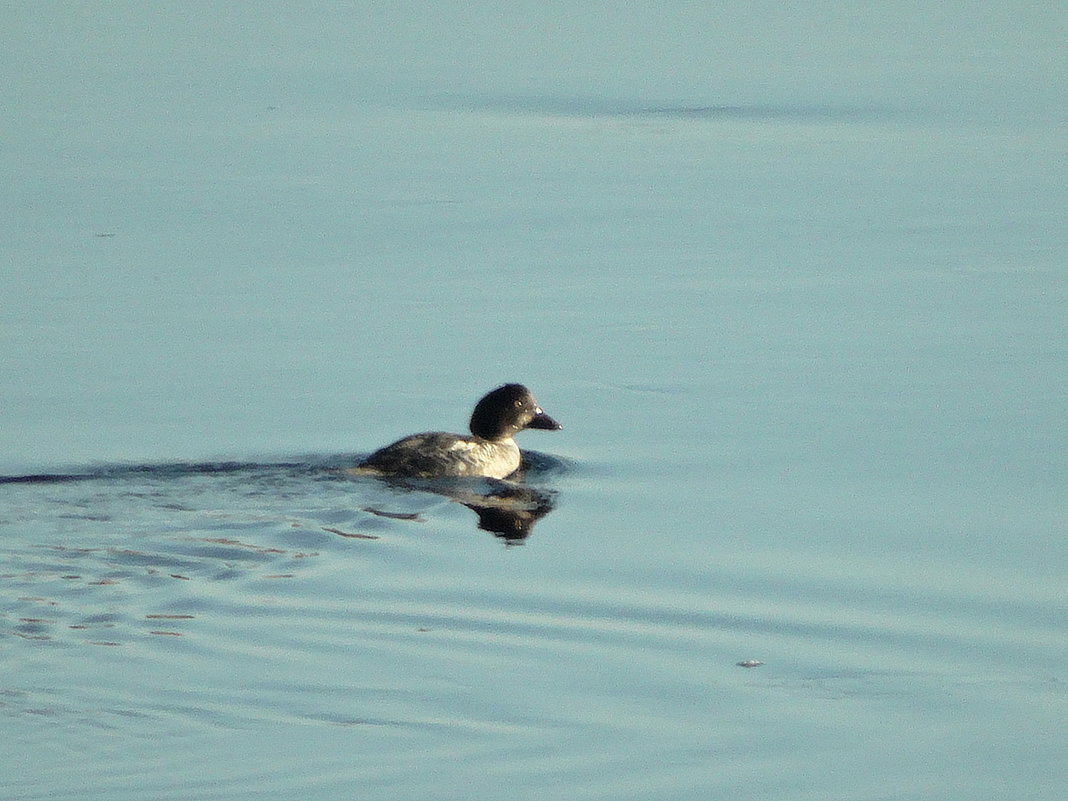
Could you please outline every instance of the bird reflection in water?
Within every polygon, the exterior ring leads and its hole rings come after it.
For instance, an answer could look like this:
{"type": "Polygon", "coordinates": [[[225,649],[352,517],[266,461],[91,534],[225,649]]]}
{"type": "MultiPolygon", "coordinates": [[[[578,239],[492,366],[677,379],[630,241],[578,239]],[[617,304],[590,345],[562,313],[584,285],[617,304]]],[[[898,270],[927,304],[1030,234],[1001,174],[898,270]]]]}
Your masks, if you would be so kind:
{"type": "MultiPolygon", "coordinates": [[[[536,523],[555,508],[557,491],[525,483],[527,477],[539,479],[563,469],[564,463],[546,455],[529,452],[524,454],[523,467],[507,479],[479,478],[425,478],[383,477],[379,479],[393,486],[439,495],[461,504],[474,511],[478,518],[479,529],[492,533],[510,545],[519,544],[531,534],[536,523]]],[[[390,517],[398,515],[373,509],[364,509],[373,514],[390,517]]]]}
{"type": "MultiPolygon", "coordinates": [[[[519,484],[508,480],[490,479],[416,479],[391,478],[388,483],[403,488],[437,494],[461,504],[475,512],[478,517],[478,527],[497,536],[509,544],[519,544],[532,533],[534,525],[554,508],[556,495],[554,491],[519,484]]],[[[375,509],[365,509],[375,514],[388,517],[401,517],[394,513],[385,513],[375,509]]]]}
{"type": "Polygon", "coordinates": [[[488,486],[484,492],[479,488],[470,488],[466,491],[450,492],[448,496],[475,512],[478,517],[480,529],[490,532],[511,544],[519,543],[532,533],[534,525],[555,507],[555,493],[502,480],[490,480],[485,482],[488,486]]]}

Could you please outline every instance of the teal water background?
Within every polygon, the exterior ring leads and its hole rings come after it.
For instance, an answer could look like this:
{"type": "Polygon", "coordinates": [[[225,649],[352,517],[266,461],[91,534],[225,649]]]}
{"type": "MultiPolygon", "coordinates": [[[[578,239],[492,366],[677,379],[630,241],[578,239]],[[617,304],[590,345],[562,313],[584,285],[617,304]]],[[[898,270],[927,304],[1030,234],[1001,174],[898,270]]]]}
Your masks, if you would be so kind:
{"type": "Polygon", "coordinates": [[[234,6],[209,12],[144,4],[8,4],[0,54],[5,115],[0,218],[0,475],[80,475],[80,479],[0,484],[0,795],[7,799],[261,798],[1024,799],[1060,801],[1068,784],[1068,542],[1068,220],[1065,19],[1052,9],[978,10],[966,5],[783,9],[775,3],[679,12],[659,6],[558,5],[234,6]],[[520,435],[555,466],[536,478],[555,504],[521,543],[492,536],[462,504],[308,466],[358,455],[413,430],[462,430],[476,398],[502,381],[524,381],[565,430],[520,435]]]}

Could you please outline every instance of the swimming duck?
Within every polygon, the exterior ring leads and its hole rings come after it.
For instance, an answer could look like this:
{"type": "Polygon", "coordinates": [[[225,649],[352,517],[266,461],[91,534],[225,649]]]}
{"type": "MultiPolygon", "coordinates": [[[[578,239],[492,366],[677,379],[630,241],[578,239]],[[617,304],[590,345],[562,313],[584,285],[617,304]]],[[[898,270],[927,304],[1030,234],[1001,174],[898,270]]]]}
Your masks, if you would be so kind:
{"type": "Polygon", "coordinates": [[[530,391],[521,384],[506,384],[486,394],[475,406],[469,425],[471,436],[439,432],[429,432],[410,435],[374,452],[357,466],[357,471],[404,477],[430,478],[437,477],[473,477],[504,478],[519,470],[522,455],[512,436],[525,429],[559,430],[563,427],[541,409],[530,391]]]}

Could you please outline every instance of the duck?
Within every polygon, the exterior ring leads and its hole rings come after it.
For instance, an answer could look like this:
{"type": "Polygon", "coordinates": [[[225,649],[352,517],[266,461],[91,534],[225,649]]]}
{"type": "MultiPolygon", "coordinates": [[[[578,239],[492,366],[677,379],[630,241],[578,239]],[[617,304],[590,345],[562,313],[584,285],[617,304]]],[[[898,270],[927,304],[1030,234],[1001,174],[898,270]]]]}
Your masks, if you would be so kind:
{"type": "Polygon", "coordinates": [[[355,472],[409,478],[477,477],[504,479],[516,473],[521,466],[522,456],[513,436],[524,429],[561,430],[562,425],[543,411],[528,388],[521,384],[509,383],[490,391],[477,402],[469,422],[470,436],[443,432],[426,432],[407,436],[374,452],[356,466],[355,472]]]}

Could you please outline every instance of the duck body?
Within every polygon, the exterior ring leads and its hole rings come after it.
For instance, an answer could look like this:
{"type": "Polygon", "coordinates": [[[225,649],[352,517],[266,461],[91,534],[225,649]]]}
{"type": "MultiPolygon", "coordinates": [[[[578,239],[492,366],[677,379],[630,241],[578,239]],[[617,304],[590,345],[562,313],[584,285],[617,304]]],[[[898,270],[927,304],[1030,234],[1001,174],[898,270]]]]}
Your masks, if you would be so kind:
{"type": "Polygon", "coordinates": [[[480,477],[503,478],[517,471],[521,462],[521,453],[514,440],[495,441],[443,432],[427,432],[408,436],[377,451],[361,463],[360,467],[388,475],[425,478],[432,477],[480,477]]]}
{"type": "Polygon", "coordinates": [[[520,450],[513,437],[517,432],[529,428],[558,430],[563,427],[541,409],[528,389],[520,384],[506,384],[487,394],[476,405],[470,421],[471,436],[440,432],[427,432],[407,436],[373,453],[359,464],[357,471],[393,476],[419,478],[452,477],[483,477],[501,479],[513,474],[520,468],[522,458],[520,450]]]}

